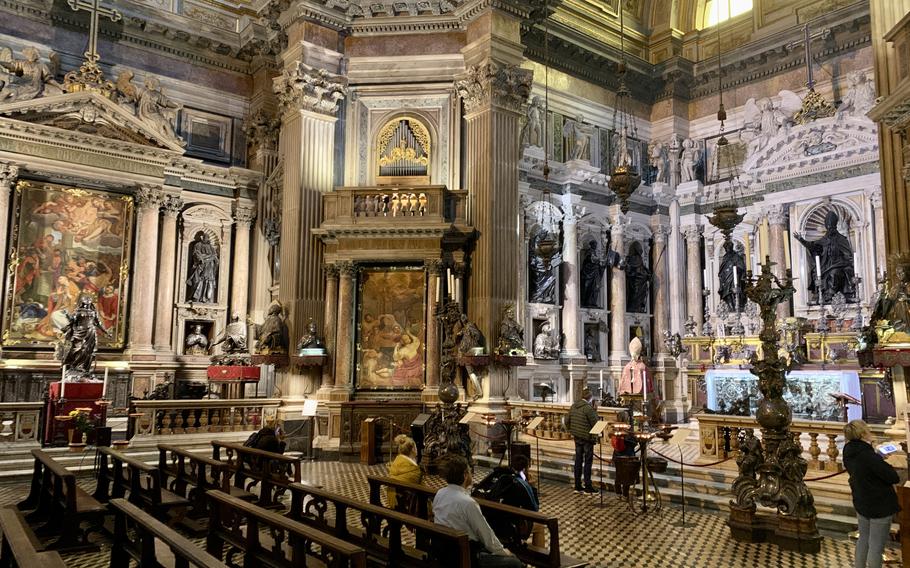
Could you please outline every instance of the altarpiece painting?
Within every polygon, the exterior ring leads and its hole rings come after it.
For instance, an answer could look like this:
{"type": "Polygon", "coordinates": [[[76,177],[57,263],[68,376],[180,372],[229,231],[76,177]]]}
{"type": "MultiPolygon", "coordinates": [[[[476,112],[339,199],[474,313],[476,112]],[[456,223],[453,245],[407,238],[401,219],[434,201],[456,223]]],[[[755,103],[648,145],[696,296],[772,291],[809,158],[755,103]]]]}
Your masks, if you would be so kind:
{"type": "Polygon", "coordinates": [[[95,303],[102,325],[112,333],[112,337],[98,336],[99,348],[121,348],[124,344],[126,325],[125,306],[131,242],[133,210],[133,197],[101,191],[74,188],[46,183],[20,181],[16,187],[6,284],[7,288],[2,341],[3,345],[54,346],[60,329],[67,321],[63,311],[73,312],[80,295],[89,294],[95,303]]]}
{"type": "Polygon", "coordinates": [[[407,267],[379,267],[361,269],[358,305],[358,321],[356,383],[358,389],[369,390],[399,389],[404,390],[420,389],[424,385],[425,369],[426,300],[426,277],[423,268],[407,267]]]}

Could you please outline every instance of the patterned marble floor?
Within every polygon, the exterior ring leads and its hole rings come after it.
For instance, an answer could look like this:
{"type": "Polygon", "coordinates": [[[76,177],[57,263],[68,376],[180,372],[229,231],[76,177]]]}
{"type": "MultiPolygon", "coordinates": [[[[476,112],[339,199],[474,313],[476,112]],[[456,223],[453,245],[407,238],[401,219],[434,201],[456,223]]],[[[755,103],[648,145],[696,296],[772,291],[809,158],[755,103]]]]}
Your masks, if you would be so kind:
{"type": "MultiPolygon", "coordinates": [[[[678,528],[673,524],[681,519],[681,510],[675,507],[666,507],[659,513],[638,517],[614,496],[605,494],[603,507],[599,506],[599,498],[574,495],[570,486],[544,481],[541,490],[542,512],[559,516],[561,547],[565,553],[588,560],[598,568],[721,568],[746,567],[851,568],[853,558],[853,542],[825,537],[819,555],[804,555],[783,551],[770,544],[741,544],[732,540],[724,516],[702,512],[687,511],[687,520],[694,524],[688,528],[678,528]]],[[[368,466],[335,462],[303,462],[303,478],[349,496],[368,501],[368,486],[364,478],[368,473],[385,474],[386,465],[368,466]]],[[[104,545],[101,551],[91,554],[71,554],[64,557],[70,568],[101,568],[107,566],[109,549],[104,545]]],[[[0,483],[0,506],[13,504],[27,493],[27,482],[0,483]]],[[[885,566],[901,566],[899,560],[885,566]]],[[[92,487],[91,480],[85,479],[81,482],[92,487]]],[[[477,471],[476,480],[484,474],[477,471]]],[[[437,478],[432,484],[442,484],[437,478]]]]}

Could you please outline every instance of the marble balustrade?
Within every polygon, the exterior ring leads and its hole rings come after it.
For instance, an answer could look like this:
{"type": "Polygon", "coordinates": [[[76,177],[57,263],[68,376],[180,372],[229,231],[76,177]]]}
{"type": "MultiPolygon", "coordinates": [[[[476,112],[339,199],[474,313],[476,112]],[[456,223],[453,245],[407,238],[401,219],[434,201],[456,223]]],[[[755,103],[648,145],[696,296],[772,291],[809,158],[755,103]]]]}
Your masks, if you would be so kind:
{"type": "Polygon", "coordinates": [[[135,437],[148,436],[166,436],[201,433],[234,432],[253,431],[259,429],[264,419],[276,416],[277,410],[281,403],[281,399],[213,399],[211,400],[142,400],[134,401],[130,410],[130,431],[135,437]]]}

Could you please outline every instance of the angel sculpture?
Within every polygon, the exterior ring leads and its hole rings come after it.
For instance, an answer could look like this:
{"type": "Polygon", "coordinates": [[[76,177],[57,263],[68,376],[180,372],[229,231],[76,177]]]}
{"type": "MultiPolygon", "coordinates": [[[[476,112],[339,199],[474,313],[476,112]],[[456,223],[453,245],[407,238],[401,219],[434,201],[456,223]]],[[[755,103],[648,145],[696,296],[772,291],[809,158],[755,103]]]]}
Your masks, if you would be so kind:
{"type": "Polygon", "coordinates": [[[652,141],[648,148],[649,162],[654,173],[653,178],[654,183],[665,181],[665,165],[664,144],[658,141],[652,141]]]}
{"type": "Polygon", "coordinates": [[[752,155],[766,147],[769,141],[783,129],[786,131],[792,123],[792,117],[802,107],[802,100],[794,93],[788,90],[784,90],[779,93],[780,103],[776,105],[770,98],[766,97],[757,100],[750,98],[745,103],[743,113],[745,129],[755,134],[748,147],[748,155],[752,155]]]}
{"type": "Polygon", "coordinates": [[[117,77],[115,82],[116,94],[118,101],[123,104],[133,107],[139,102],[140,95],[139,90],[132,82],[135,73],[127,69],[120,72],[117,77]]]}
{"type": "Polygon", "coordinates": [[[874,105],[876,99],[874,86],[868,79],[867,75],[861,71],[854,71],[849,74],[848,78],[850,85],[837,111],[838,117],[849,116],[860,118],[864,118],[874,105]]]}
{"type": "Polygon", "coordinates": [[[696,145],[694,140],[687,138],[682,143],[682,148],[680,160],[680,170],[681,182],[691,182],[697,180],[696,173],[696,168],[701,156],[701,151],[696,145]]]}
{"type": "Polygon", "coordinates": [[[23,59],[14,59],[11,51],[8,47],[0,48],[0,103],[29,100],[50,94],[59,94],[63,92],[63,88],[55,79],[59,66],[59,58],[54,51],[49,54],[50,65],[40,61],[40,56],[37,49],[29,46],[22,50],[23,59]]]}

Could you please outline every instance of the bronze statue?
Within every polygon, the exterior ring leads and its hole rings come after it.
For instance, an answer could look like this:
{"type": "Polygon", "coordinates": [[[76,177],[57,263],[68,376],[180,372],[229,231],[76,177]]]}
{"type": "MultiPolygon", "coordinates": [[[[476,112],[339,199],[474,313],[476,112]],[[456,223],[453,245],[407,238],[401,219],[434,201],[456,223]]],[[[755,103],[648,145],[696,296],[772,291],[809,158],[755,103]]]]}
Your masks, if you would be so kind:
{"type": "Polygon", "coordinates": [[[630,313],[648,313],[648,294],[650,286],[651,274],[644,262],[642,244],[637,241],[632,241],[625,262],[627,300],[625,309],[630,313]]]}
{"type": "Polygon", "coordinates": [[[282,355],[287,354],[289,346],[289,334],[284,315],[284,309],[281,303],[277,301],[273,301],[269,307],[267,315],[263,324],[253,324],[254,335],[257,339],[256,353],[261,355],[280,354],[282,355]]]}
{"type": "Polygon", "coordinates": [[[221,337],[210,345],[213,350],[218,345],[224,343],[223,351],[228,354],[246,353],[247,349],[246,323],[241,320],[239,314],[233,314],[231,321],[226,327],[221,337]]]}
{"type": "Polygon", "coordinates": [[[835,211],[830,211],[825,218],[826,235],[817,240],[810,242],[805,240],[800,233],[794,233],[795,238],[806,247],[809,256],[808,261],[810,268],[810,280],[808,284],[809,291],[814,293],[819,303],[830,303],[837,293],[842,293],[848,301],[855,301],[856,293],[854,282],[853,251],[848,238],[839,232],[837,227],[839,219],[835,211]],[[819,277],[816,273],[815,257],[818,257],[821,270],[820,280],[821,290],[818,289],[819,277]]]}
{"type": "Polygon", "coordinates": [[[602,308],[602,296],[601,292],[604,278],[604,269],[608,267],[616,267],[621,265],[621,258],[619,254],[609,248],[609,240],[606,241],[607,254],[600,254],[597,241],[592,240],[588,245],[581,264],[580,278],[581,290],[581,307],[602,308]]]}
{"type": "Polygon", "coordinates": [[[527,354],[524,348],[523,330],[515,319],[515,308],[513,304],[508,304],[503,309],[503,313],[500,328],[500,334],[495,352],[497,355],[510,356],[519,356],[527,354]]]}
{"type": "Polygon", "coordinates": [[[97,341],[96,330],[99,330],[107,336],[112,337],[111,332],[104,328],[98,317],[98,313],[90,296],[82,294],[74,314],[70,314],[66,309],[62,311],[67,320],[67,324],[61,329],[64,335],[62,344],[58,345],[58,358],[66,369],[66,381],[72,381],[91,380],[91,373],[97,349],[97,341]]]}
{"type": "Polygon", "coordinates": [[[310,319],[307,325],[307,331],[300,339],[297,344],[297,351],[299,356],[303,356],[305,351],[308,352],[320,351],[325,354],[325,346],[317,334],[317,325],[314,319],[310,319]]]}
{"type": "Polygon", "coordinates": [[[199,231],[190,247],[190,255],[189,276],[187,280],[187,298],[190,302],[215,303],[219,259],[218,252],[212,244],[208,235],[199,231]]]}
{"type": "Polygon", "coordinates": [[[719,282],[719,294],[721,298],[729,307],[731,311],[738,312],[745,308],[746,302],[744,289],[746,270],[745,256],[739,251],[731,240],[726,240],[723,245],[724,253],[720,261],[719,282]],[[733,275],[736,270],[736,276],[733,275]]]}
{"type": "Polygon", "coordinates": [[[471,355],[476,348],[483,348],[485,343],[482,333],[473,322],[470,321],[465,314],[462,314],[460,324],[456,331],[456,338],[458,341],[458,350],[460,355],[471,355]]]}
{"type": "Polygon", "coordinates": [[[555,252],[551,258],[549,263],[537,252],[539,244],[548,234],[546,230],[540,230],[532,236],[529,242],[529,301],[533,303],[545,303],[554,304],[557,300],[557,278],[555,269],[562,261],[561,252],[555,252]]]}

